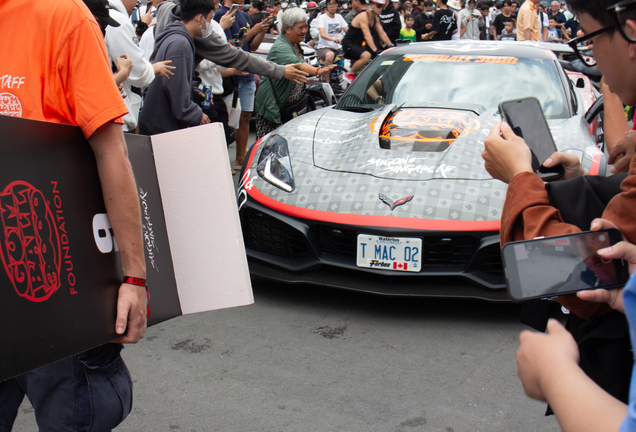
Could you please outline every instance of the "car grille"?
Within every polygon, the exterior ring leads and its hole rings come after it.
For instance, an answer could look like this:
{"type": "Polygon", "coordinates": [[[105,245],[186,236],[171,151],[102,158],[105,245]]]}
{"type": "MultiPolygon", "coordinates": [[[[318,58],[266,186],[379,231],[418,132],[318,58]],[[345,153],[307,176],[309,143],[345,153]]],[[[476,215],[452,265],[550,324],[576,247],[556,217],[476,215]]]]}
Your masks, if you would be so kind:
{"type": "Polygon", "coordinates": [[[260,211],[250,209],[246,209],[241,212],[241,224],[244,238],[245,246],[250,249],[279,257],[294,259],[300,259],[309,256],[309,249],[302,233],[289,225],[260,211]]]}
{"type": "Polygon", "coordinates": [[[310,228],[315,235],[321,250],[325,254],[343,257],[354,257],[355,259],[357,244],[357,232],[352,230],[331,228],[319,225],[315,225],[310,228]]]}
{"type": "MultiPolygon", "coordinates": [[[[423,266],[466,266],[478,248],[478,239],[470,236],[423,236],[423,266]]],[[[356,257],[357,247],[357,231],[338,228],[332,228],[320,225],[315,225],[311,228],[323,253],[340,257],[356,257]]]]}
{"type": "Polygon", "coordinates": [[[498,243],[485,248],[482,252],[485,256],[484,260],[481,266],[481,271],[498,276],[503,277],[504,273],[501,255],[500,245],[498,243]]]}

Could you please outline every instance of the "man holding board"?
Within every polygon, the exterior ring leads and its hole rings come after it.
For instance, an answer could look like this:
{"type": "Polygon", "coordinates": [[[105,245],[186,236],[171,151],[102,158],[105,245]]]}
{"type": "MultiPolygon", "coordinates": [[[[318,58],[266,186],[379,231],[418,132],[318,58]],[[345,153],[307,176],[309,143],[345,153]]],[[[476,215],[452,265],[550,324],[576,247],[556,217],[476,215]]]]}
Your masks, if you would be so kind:
{"type": "Polygon", "coordinates": [[[121,337],[116,341],[45,366],[0,383],[0,429],[11,428],[25,393],[33,405],[39,430],[111,430],[126,417],[132,405],[132,385],[129,373],[119,354],[122,348],[121,343],[136,343],[144,334],[146,327],[146,275],[139,204],[135,182],[129,161],[121,124],[127,109],[113,79],[100,27],[82,0],[61,0],[54,2],[39,0],[17,0],[0,4],[0,16],[5,17],[0,28],[0,35],[6,42],[0,48],[0,114],[79,126],[94,152],[107,213],[118,243],[126,283],[121,284],[118,294],[115,330],[121,337]],[[39,24],[25,31],[19,21],[8,17],[28,16],[39,24]],[[90,367],[90,384],[86,374],[90,367]]]}

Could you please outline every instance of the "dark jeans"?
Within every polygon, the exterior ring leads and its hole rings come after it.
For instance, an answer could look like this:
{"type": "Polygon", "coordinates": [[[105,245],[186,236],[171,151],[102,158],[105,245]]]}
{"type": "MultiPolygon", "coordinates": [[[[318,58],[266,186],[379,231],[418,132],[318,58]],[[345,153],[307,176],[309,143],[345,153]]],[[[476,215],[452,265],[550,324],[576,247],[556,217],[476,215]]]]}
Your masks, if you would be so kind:
{"type": "Polygon", "coordinates": [[[25,394],[33,406],[38,427],[41,432],[58,431],[109,431],[121,423],[130,412],[132,405],[132,383],[129,371],[120,355],[122,344],[106,344],[77,355],[47,365],[0,383],[0,432],[10,432],[25,394]]]}

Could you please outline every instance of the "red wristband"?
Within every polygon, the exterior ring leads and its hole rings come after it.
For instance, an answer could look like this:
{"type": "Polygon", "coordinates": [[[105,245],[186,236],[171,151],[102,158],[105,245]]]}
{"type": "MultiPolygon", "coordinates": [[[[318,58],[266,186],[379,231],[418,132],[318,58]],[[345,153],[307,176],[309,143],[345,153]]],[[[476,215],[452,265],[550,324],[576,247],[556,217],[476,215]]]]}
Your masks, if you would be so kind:
{"type": "Polygon", "coordinates": [[[144,279],[126,276],[124,276],[123,281],[122,283],[134,285],[139,286],[146,287],[146,280],[144,279]]]}
{"type": "Polygon", "coordinates": [[[315,76],[317,77],[319,76],[319,72],[321,69],[322,68],[317,68],[316,71],[315,76]]]}

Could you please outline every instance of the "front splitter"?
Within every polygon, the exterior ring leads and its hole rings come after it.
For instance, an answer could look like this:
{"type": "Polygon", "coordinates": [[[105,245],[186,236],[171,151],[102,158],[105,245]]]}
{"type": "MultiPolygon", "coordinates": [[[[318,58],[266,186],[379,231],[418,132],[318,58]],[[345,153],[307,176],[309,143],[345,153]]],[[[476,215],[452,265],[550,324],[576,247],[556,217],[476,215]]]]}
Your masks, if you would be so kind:
{"type": "Polygon", "coordinates": [[[459,275],[447,276],[432,276],[422,277],[422,275],[408,276],[388,276],[334,267],[328,267],[318,271],[300,272],[296,273],[268,265],[256,259],[247,257],[251,276],[290,284],[306,284],[390,296],[410,296],[440,298],[470,298],[494,302],[511,302],[505,288],[487,289],[476,285],[467,277],[459,275]]]}

